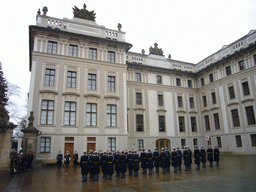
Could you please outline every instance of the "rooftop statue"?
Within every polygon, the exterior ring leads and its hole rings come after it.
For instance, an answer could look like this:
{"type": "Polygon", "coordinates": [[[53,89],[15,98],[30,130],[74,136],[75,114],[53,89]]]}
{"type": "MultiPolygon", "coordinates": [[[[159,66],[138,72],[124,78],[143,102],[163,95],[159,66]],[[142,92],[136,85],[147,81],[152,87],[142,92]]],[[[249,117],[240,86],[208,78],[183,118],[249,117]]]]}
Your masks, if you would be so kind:
{"type": "Polygon", "coordinates": [[[160,55],[163,56],[163,52],[162,48],[158,48],[158,44],[156,42],[154,45],[154,49],[152,46],[150,46],[149,51],[150,54],[160,55]]]}
{"type": "Polygon", "coordinates": [[[73,10],[74,17],[77,18],[87,19],[88,20],[95,21],[96,15],[95,17],[96,13],[95,14],[93,9],[93,11],[88,11],[86,8],[86,4],[84,4],[83,7],[83,9],[79,9],[79,8],[75,6],[72,8],[73,10]]]}

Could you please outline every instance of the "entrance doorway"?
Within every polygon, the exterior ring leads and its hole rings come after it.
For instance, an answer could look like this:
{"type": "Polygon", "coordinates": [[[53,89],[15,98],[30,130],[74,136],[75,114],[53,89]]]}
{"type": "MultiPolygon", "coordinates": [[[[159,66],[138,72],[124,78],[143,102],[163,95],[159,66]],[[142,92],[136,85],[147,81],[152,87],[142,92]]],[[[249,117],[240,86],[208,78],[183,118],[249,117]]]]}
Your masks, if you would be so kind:
{"type": "Polygon", "coordinates": [[[171,150],[170,141],[169,139],[159,139],[157,140],[156,141],[156,148],[157,148],[159,152],[161,152],[161,148],[166,148],[166,147],[170,150],[171,150]]]}
{"type": "Polygon", "coordinates": [[[70,163],[72,166],[73,162],[73,158],[74,148],[74,143],[65,143],[65,146],[64,157],[66,153],[68,150],[71,157],[70,163]]]}
{"type": "Polygon", "coordinates": [[[96,147],[96,144],[94,143],[87,143],[87,152],[89,152],[91,150],[95,151],[96,147]]]}

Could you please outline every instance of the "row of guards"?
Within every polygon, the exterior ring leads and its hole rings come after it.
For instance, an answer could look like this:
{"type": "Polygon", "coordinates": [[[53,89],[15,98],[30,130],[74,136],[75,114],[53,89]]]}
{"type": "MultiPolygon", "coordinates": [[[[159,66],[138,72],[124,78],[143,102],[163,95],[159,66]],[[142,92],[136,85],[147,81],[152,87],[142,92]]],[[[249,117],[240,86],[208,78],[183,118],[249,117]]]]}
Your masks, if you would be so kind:
{"type": "MultiPolygon", "coordinates": [[[[154,174],[154,171],[159,174],[159,167],[163,168],[162,169],[162,174],[166,174],[165,173],[170,171],[171,164],[174,168],[174,174],[181,170],[182,160],[185,167],[185,171],[189,171],[191,169],[192,159],[192,151],[186,145],[183,151],[179,150],[179,147],[173,149],[172,153],[166,148],[162,148],[160,154],[156,148],[153,152],[149,149],[146,153],[144,148],[139,156],[136,150],[123,151],[119,152],[119,151],[113,153],[104,151],[103,153],[99,153],[95,151],[84,152],[80,159],[80,163],[78,163],[78,155],[76,151],[73,155],[74,168],[80,164],[82,177],[83,182],[87,181],[87,176],[89,173],[90,179],[99,180],[99,173],[102,172],[104,178],[112,179],[112,175],[116,172],[116,177],[125,178],[127,169],[129,170],[129,175],[138,176],[138,172],[142,167],[142,174],[147,174],[147,169],[149,175],[154,174]]],[[[197,170],[200,170],[200,164],[202,163],[204,168],[206,165],[206,154],[211,168],[213,165],[213,160],[216,161],[216,166],[219,166],[219,157],[220,153],[218,148],[216,146],[213,150],[210,145],[206,151],[202,146],[199,150],[197,146],[195,146],[194,155],[195,164],[197,165],[197,170]]],[[[70,163],[71,157],[68,151],[64,156],[64,162],[67,169],[70,163]]],[[[57,167],[60,168],[63,162],[63,155],[60,151],[57,157],[57,167]]]]}

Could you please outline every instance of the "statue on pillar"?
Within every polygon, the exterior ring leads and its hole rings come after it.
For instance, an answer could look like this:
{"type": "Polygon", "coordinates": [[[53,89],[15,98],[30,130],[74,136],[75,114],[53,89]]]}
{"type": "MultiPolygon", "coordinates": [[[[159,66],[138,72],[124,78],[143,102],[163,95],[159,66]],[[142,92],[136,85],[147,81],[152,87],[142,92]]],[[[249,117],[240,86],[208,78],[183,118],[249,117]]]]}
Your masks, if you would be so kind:
{"type": "Polygon", "coordinates": [[[73,9],[73,13],[75,18],[87,19],[88,20],[95,21],[96,15],[95,17],[96,13],[95,14],[93,9],[93,11],[88,11],[86,8],[86,4],[84,4],[83,7],[83,9],[79,9],[79,8],[75,6],[71,9],[73,9]]]}
{"type": "Polygon", "coordinates": [[[30,115],[28,118],[29,122],[28,127],[33,127],[34,116],[33,115],[33,110],[32,112],[31,110],[30,115]]]}

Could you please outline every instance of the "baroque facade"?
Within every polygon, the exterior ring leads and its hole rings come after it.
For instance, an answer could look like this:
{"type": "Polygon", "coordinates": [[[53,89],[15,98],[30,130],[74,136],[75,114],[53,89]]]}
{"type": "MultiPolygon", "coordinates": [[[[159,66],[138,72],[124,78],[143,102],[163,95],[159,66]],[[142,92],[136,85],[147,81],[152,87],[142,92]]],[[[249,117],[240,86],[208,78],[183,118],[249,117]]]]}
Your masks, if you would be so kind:
{"type": "Polygon", "coordinates": [[[218,145],[221,151],[236,154],[256,154],[256,126],[255,122],[256,68],[256,30],[252,30],[248,34],[199,62],[195,64],[179,61],[159,55],[134,53],[128,50],[133,46],[125,41],[125,32],[121,31],[120,27],[116,30],[109,29],[92,21],[78,18],[70,19],[58,19],[38,13],[35,25],[29,26],[30,46],[30,62],[29,67],[31,74],[28,111],[34,111],[34,126],[40,131],[37,141],[37,147],[36,159],[48,162],[55,162],[56,155],[59,150],[63,152],[69,150],[72,154],[76,149],[80,155],[85,150],[110,150],[135,149],[140,150],[144,148],[179,147],[199,145],[218,145]]]}

